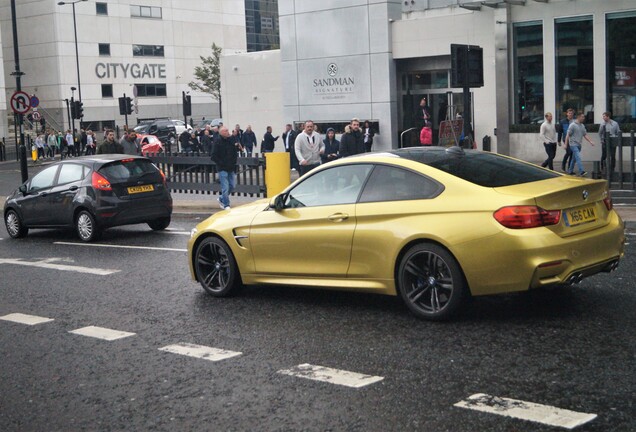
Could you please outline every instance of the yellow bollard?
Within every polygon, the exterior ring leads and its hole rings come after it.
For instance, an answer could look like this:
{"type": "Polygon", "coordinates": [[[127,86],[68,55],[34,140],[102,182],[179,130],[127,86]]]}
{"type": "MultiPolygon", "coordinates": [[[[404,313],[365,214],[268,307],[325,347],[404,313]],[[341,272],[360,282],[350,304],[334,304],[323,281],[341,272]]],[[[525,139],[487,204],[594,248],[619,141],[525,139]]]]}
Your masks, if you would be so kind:
{"type": "Polygon", "coordinates": [[[32,160],[35,162],[37,162],[38,158],[38,151],[36,146],[32,146],[32,154],[31,152],[32,160]]]}
{"type": "Polygon", "coordinates": [[[272,153],[265,153],[266,166],[265,175],[265,180],[267,197],[273,197],[281,192],[291,183],[290,166],[290,156],[288,152],[276,152],[272,153]]]}

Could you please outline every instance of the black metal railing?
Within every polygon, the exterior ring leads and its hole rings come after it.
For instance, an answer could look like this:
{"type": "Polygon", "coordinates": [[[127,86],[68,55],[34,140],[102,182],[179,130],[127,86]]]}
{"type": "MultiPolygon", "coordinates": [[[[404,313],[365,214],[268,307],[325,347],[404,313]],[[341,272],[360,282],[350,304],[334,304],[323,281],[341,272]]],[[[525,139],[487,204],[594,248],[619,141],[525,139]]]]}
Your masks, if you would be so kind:
{"type": "MultiPolygon", "coordinates": [[[[173,154],[162,153],[158,154],[144,154],[163,171],[167,178],[167,184],[172,192],[199,194],[220,194],[221,188],[215,164],[208,155],[200,153],[185,153],[173,154]]],[[[237,163],[237,180],[233,195],[254,196],[266,197],[265,172],[265,159],[257,155],[250,157],[239,157],[237,163]]]]}

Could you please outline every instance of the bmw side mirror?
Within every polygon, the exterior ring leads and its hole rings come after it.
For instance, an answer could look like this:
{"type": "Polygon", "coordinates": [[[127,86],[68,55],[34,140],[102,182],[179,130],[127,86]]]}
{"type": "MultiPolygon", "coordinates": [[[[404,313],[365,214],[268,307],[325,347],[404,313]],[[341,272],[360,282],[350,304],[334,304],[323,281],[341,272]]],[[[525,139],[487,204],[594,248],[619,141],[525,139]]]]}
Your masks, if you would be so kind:
{"type": "Polygon", "coordinates": [[[276,196],[270,201],[270,208],[277,210],[275,211],[279,211],[285,208],[285,204],[286,196],[285,194],[280,194],[276,196]]]}

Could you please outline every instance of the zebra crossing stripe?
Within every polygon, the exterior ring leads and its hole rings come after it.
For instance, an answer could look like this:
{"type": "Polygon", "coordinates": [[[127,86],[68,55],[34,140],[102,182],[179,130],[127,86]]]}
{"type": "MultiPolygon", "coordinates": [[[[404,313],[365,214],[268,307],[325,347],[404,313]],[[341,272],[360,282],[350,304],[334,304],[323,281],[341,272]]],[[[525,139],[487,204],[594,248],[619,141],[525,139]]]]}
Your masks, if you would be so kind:
{"type": "Polygon", "coordinates": [[[360,388],[380,381],[384,379],[383,377],[367,375],[353,372],[308,364],[301,364],[290,369],[277,371],[280,374],[293,376],[345,386],[353,388],[360,388]]]}
{"type": "Polygon", "coordinates": [[[22,324],[29,325],[35,325],[49,322],[54,321],[54,319],[37,316],[24,314],[20,313],[13,313],[0,317],[0,320],[3,320],[22,324]]]}

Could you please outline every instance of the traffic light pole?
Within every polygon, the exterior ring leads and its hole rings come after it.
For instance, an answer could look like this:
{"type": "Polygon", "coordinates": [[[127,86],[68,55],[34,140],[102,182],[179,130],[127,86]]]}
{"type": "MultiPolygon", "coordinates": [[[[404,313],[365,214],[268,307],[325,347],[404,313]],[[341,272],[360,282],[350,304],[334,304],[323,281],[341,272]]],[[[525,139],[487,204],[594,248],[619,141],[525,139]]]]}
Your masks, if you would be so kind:
{"type": "MultiPolygon", "coordinates": [[[[75,119],[76,115],[75,110],[75,103],[73,95],[70,100],[70,102],[72,109],[71,122],[72,120],[71,129],[71,134],[73,138],[73,143],[75,144],[75,119]]],[[[73,150],[75,156],[75,150],[76,150],[75,146],[74,146],[73,150]]]]}
{"type": "Polygon", "coordinates": [[[470,136],[470,148],[472,148],[472,140],[473,140],[471,128],[472,115],[471,110],[472,106],[471,101],[471,93],[469,87],[463,87],[463,106],[464,104],[463,117],[464,122],[463,124],[463,128],[464,144],[466,141],[470,136]]]}
{"type": "MultiPolygon", "coordinates": [[[[11,0],[11,14],[13,29],[13,40],[15,64],[15,71],[11,74],[15,76],[16,82],[16,90],[21,92],[21,76],[24,74],[20,71],[19,56],[18,34],[17,30],[16,7],[15,0],[11,0]]],[[[28,170],[26,156],[26,151],[24,131],[23,120],[23,114],[17,114],[20,141],[20,145],[18,151],[20,162],[21,177],[24,184],[28,179],[28,170]]]]}

